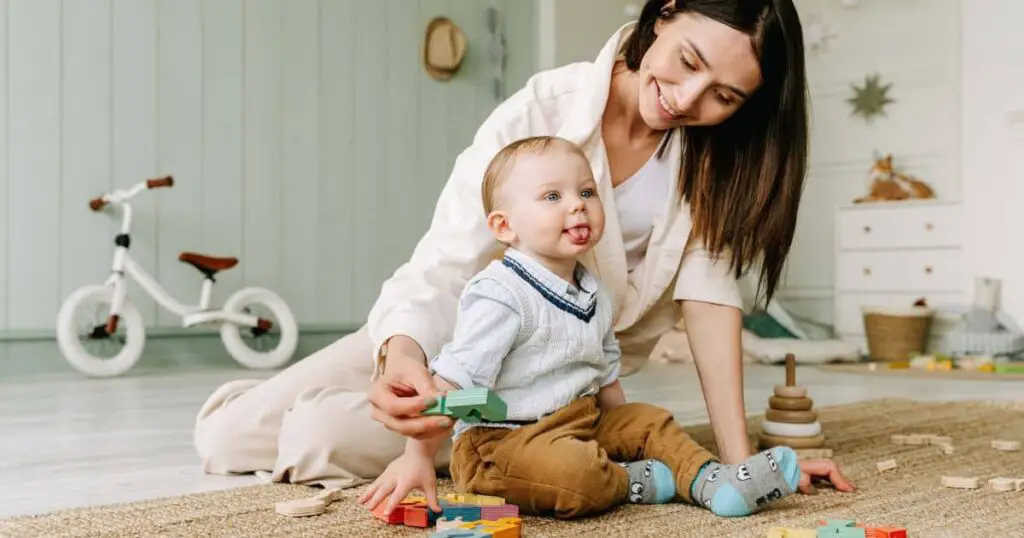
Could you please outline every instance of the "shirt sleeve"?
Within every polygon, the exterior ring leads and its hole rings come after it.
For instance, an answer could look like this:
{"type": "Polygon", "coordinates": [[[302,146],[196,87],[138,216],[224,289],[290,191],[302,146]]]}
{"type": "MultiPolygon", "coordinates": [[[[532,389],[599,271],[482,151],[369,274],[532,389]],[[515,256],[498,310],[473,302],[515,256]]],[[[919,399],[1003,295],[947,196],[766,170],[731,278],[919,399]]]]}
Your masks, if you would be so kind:
{"type": "Polygon", "coordinates": [[[673,299],[679,301],[690,300],[743,308],[743,302],[738,282],[729,268],[728,251],[723,251],[721,259],[715,259],[699,241],[695,239],[689,243],[684,251],[673,293],[673,299]]]}
{"type": "Polygon", "coordinates": [[[512,349],[521,328],[522,318],[517,300],[509,290],[494,280],[480,279],[468,285],[460,300],[458,313],[452,340],[442,348],[439,354],[429,361],[430,370],[435,374],[462,388],[479,387],[493,388],[504,361],[512,349]]]}
{"type": "Polygon", "coordinates": [[[487,264],[502,248],[487,227],[481,199],[481,185],[484,173],[491,159],[505,144],[534,132],[536,128],[514,111],[530,97],[524,91],[499,106],[478,130],[471,145],[457,156],[450,177],[440,193],[429,228],[417,244],[408,262],[399,267],[391,277],[383,283],[377,300],[369,313],[368,328],[373,345],[373,379],[379,375],[382,346],[394,335],[405,335],[418,343],[427,358],[436,355],[453,334],[456,314],[460,295],[469,280],[487,264]]]}
{"type": "Polygon", "coordinates": [[[604,353],[609,365],[609,374],[601,384],[602,387],[612,384],[618,379],[620,373],[621,351],[618,339],[615,334],[613,326],[610,326],[604,338],[603,345],[604,353]]]}

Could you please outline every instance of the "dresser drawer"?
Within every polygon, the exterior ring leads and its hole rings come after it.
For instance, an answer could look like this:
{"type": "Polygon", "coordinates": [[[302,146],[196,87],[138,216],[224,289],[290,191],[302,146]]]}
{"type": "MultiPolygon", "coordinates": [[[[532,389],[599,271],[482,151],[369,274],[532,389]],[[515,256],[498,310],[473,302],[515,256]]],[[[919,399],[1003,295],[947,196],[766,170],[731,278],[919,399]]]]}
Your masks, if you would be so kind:
{"type": "Polygon", "coordinates": [[[964,303],[964,292],[938,292],[934,293],[842,293],[835,295],[834,325],[836,333],[848,335],[861,335],[865,334],[862,311],[863,307],[909,307],[920,298],[924,298],[929,306],[936,309],[936,317],[933,321],[932,331],[933,336],[949,328],[951,321],[946,319],[947,315],[943,313],[944,307],[954,310],[964,303]]]}
{"type": "Polygon", "coordinates": [[[956,247],[962,245],[960,205],[925,205],[919,206],[895,204],[891,207],[844,208],[839,211],[837,226],[838,249],[878,249],[956,247]]]}
{"type": "Polygon", "coordinates": [[[959,290],[964,286],[962,275],[962,252],[958,249],[950,250],[935,250],[860,252],[856,251],[839,253],[835,261],[836,287],[837,291],[905,291],[911,292],[959,290]]]}

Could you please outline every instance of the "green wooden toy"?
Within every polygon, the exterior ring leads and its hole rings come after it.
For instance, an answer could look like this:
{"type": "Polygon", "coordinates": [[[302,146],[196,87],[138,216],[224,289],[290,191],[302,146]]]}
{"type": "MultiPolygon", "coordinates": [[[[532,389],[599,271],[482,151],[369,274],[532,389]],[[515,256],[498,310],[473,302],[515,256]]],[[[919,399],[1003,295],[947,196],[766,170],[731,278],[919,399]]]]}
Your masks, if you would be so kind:
{"type": "Polygon", "coordinates": [[[493,390],[481,387],[452,391],[440,397],[435,405],[422,412],[423,415],[442,415],[457,418],[467,422],[475,423],[484,420],[491,422],[498,422],[506,420],[507,405],[493,390]]]}

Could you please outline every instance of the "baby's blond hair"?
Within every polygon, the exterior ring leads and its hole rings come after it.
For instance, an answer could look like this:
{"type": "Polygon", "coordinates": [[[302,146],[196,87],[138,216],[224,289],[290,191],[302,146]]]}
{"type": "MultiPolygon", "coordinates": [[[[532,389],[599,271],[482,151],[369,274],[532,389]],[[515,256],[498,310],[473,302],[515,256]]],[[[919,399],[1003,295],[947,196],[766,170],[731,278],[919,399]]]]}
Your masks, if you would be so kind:
{"type": "Polygon", "coordinates": [[[484,174],[481,193],[485,215],[490,214],[498,206],[498,193],[511,171],[518,158],[524,155],[542,155],[549,151],[559,149],[576,153],[586,158],[579,146],[563,138],[545,135],[529,137],[517,140],[505,146],[493,157],[484,174]]]}

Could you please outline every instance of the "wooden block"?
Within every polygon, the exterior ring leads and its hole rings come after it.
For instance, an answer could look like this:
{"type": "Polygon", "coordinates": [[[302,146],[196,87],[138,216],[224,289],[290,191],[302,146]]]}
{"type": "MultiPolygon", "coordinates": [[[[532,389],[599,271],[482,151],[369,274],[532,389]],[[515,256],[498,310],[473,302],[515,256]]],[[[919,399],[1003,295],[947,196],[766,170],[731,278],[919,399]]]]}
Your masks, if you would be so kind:
{"type": "Polygon", "coordinates": [[[802,424],[811,423],[818,420],[818,415],[814,410],[800,411],[789,411],[773,409],[767,409],[765,412],[765,419],[770,421],[783,423],[802,424]]]}
{"type": "Polygon", "coordinates": [[[323,500],[316,498],[304,498],[278,502],[275,506],[275,510],[278,514],[290,517],[308,517],[323,514],[326,510],[327,503],[323,500]]]}
{"type": "Polygon", "coordinates": [[[774,396],[785,398],[803,398],[807,396],[807,391],[805,387],[797,386],[776,385],[773,389],[774,396]]]}
{"type": "Polygon", "coordinates": [[[759,446],[763,449],[770,448],[776,446],[787,446],[794,449],[821,448],[825,441],[825,436],[820,434],[812,437],[787,437],[777,436],[761,433],[758,438],[759,440],[759,446]]]}
{"type": "Polygon", "coordinates": [[[405,525],[415,527],[426,528],[435,523],[439,514],[432,512],[426,505],[404,506],[404,515],[403,520],[405,525]]]}
{"type": "Polygon", "coordinates": [[[868,527],[865,527],[865,532],[866,538],[907,538],[907,531],[905,528],[896,526],[872,526],[868,527]]]}
{"type": "Polygon", "coordinates": [[[878,472],[883,472],[897,468],[897,463],[895,459],[890,459],[877,462],[876,465],[878,472]]]}
{"type": "Polygon", "coordinates": [[[962,489],[977,489],[979,486],[979,482],[977,477],[967,477],[945,476],[941,476],[941,483],[944,487],[962,489]]]}
{"type": "Polygon", "coordinates": [[[828,459],[833,457],[833,450],[825,448],[823,449],[795,449],[798,459],[828,459]]]}
{"type": "Polygon", "coordinates": [[[945,455],[952,455],[954,452],[954,446],[950,443],[946,444],[941,444],[935,445],[940,447],[945,455]]]}
{"type": "Polygon", "coordinates": [[[911,445],[924,445],[929,444],[930,438],[930,434],[911,434],[905,437],[904,444],[911,445]]]}
{"type": "Polygon", "coordinates": [[[457,517],[453,519],[449,519],[444,517],[442,517],[436,520],[435,527],[438,529],[456,529],[461,527],[464,522],[461,517],[457,517]]]}
{"type": "Polygon", "coordinates": [[[807,397],[799,398],[782,398],[774,395],[769,398],[769,408],[771,409],[791,411],[802,411],[811,410],[813,407],[813,400],[807,397]]]}
{"type": "Polygon", "coordinates": [[[393,510],[389,512],[386,509],[386,503],[382,502],[372,511],[373,515],[379,519],[389,524],[395,524],[399,525],[404,524],[405,505],[399,505],[393,510]]]}
{"type": "Polygon", "coordinates": [[[993,491],[1006,492],[1015,491],[1017,487],[1017,482],[1015,479],[1000,477],[989,479],[988,484],[993,491]]]}
{"type": "Polygon", "coordinates": [[[1013,440],[992,440],[991,443],[992,448],[1002,451],[1018,451],[1020,448],[1020,442],[1013,440]]]}
{"type": "Polygon", "coordinates": [[[1014,479],[1015,483],[1015,491],[1024,491],[1024,478],[1016,478],[1014,479]]]}
{"type": "Polygon", "coordinates": [[[952,443],[952,437],[949,436],[933,435],[929,439],[929,443],[933,445],[944,445],[952,443]]]}
{"type": "Polygon", "coordinates": [[[456,493],[443,496],[442,499],[457,504],[462,504],[482,506],[501,506],[505,504],[505,499],[500,497],[495,496],[481,495],[469,493],[456,493]]]}
{"type": "Polygon", "coordinates": [[[895,444],[903,445],[907,444],[908,435],[902,434],[894,434],[890,436],[891,442],[895,444]]]}

